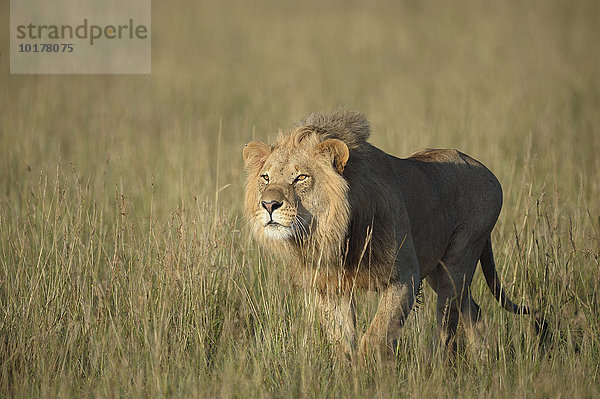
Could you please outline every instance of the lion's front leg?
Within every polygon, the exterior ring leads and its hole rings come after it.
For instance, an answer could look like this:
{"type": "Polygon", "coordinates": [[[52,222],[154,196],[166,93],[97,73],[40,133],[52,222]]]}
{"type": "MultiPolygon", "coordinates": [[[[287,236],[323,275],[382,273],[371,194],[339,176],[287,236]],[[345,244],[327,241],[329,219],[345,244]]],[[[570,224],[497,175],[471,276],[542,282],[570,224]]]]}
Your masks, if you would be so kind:
{"type": "Polygon", "coordinates": [[[418,289],[419,280],[415,278],[410,278],[410,281],[401,282],[390,284],[382,293],[377,311],[369,327],[362,338],[359,350],[359,356],[363,359],[366,355],[374,353],[388,357],[394,353],[403,323],[413,306],[418,289]]]}
{"type": "Polygon", "coordinates": [[[356,346],[356,322],[354,298],[352,293],[346,293],[339,295],[319,293],[316,300],[322,326],[325,330],[329,339],[333,344],[338,345],[347,356],[351,356],[356,346]]]}

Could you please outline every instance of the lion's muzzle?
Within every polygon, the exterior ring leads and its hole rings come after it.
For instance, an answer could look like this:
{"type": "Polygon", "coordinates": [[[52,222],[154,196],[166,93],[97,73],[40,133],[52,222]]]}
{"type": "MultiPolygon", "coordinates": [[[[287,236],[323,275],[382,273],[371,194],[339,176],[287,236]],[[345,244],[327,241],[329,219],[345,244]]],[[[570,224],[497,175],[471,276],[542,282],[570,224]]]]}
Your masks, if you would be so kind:
{"type": "Polygon", "coordinates": [[[259,209],[258,216],[264,229],[264,233],[269,237],[273,239],[285,239],[291,237],[294,233],[294,229],[293,225],[297,215],[297,210],[293,203],[288,200],[283,191],[286,187],[281,187],[277,185],[273,185],[264,191],[259,200],[259,209]]]}
{"type": "Polygon", "coordinates": [[[279,210],[278,214],[284,213],[289,207],[289,201],[287,201],[285,196],[281,189],[277,186],[273,186],[266,189],[263,193],[260,199],[260,205],[267,213],[270,221],[275,221],[275,211],[279,210]]]}

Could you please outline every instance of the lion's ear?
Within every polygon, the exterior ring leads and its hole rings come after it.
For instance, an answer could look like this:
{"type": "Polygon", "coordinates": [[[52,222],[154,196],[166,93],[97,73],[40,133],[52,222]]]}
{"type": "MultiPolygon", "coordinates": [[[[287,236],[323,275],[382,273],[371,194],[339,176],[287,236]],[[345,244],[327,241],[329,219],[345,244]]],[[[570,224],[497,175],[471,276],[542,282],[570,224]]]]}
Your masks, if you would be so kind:
{"type": "Polygon", "coordinates": [[[347,146],[343,141],[336,139],[328,139],[318,144],[316,148],[318,152],[324,155],[329,156],[331,160],[334,167],[339,174],[342,174],[347,162],[349,158],[349,150],[347,146]]]}
{"type": "Polygon", "coordinates": [[[252,141],[245,145],[243,151],[243,159],[247,168],[253,169],[262,167],[267,158],[271,151],[271,147],[263,142],[256,141],[252,141]]]}

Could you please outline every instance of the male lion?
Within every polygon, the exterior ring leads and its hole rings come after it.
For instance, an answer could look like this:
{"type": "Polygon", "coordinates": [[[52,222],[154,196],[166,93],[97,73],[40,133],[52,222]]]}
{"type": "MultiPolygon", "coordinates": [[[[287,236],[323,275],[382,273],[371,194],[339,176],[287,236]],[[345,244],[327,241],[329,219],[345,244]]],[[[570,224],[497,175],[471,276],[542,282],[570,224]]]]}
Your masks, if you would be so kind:
{"type": "Polygon", "coordinates": [[[470,286],[479,260],[489,289],[506,310],[522,314],[530,313],[526,307],[514,305],[504,294],[495,269],[490,235],[501,209],[502,201],[501,187],[495,176],[481,163],[456,150],[424,150],[403,160],[389,155],[368,143],[370,128],[365,116],[349,109],[330,113],[313,113],[287,134],[281,134],[274,145],[254,141],[246,145],[242,153],[247,172],[245,212],[258,242],[285,260],[297,283],[316,288],[321,318],[330,339],[341,343],[344,350],[351,354],[356,344],[354,289],[374,289],[382,293],[378,309],[360,344],[360,353],[370,350],[392,350],[403,322],[413,305],[422,280],[426,279],[438,296],[437,323],[442,345],[454,352],[456,330],[460,314],[470,338],[481,339],[483,324],[478,306],[472,298],[470,286]]]}

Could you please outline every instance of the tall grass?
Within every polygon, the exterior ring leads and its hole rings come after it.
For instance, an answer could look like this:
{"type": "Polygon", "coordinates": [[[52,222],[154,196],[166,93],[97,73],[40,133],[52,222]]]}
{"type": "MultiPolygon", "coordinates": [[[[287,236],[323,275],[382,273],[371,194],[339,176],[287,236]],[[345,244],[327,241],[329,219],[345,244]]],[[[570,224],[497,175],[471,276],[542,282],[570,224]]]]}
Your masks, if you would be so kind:
{"type": "MultiPolygon", "coordinates": [[[[0,397],[102,396],[299,397],[359,396],[374,397],[598,397],[600,393],[600,201],[600,98],[599,7],[596,2],[535,1],[524,4],[511,2],[380,2],[372,6],[345,2],[297,4],[265,1],[249,4],[182,1],[153,4],[153,74],[149,76],[8,76],[8,58],[0,57],[0,364],[0,397]],[[475,298],[481,305],[489,334],[490,354],[485,360],[471,355],[463,343],[452,368],[436,352],[434,294],[426,287],[422,305],[407,320],[396,362],[351,365],[339,360],[314,321],[312,293],[294,290],[284,264],[255,247],[241,218],[242,181],[241,145],[254,138],[267,140],[309,111],[349,104],[367,113],[374,124],[373,142],[386,151],[404,157],[419,147],[456,147],[489,165],[504,186],[504,208],[492,237],[500,275],[514,301],[530,304],[546,315],[553,335],[542,351],[528,319],[504,312],[491,296],[478,271],[473,286],[475,298]]],[[[376,309],[377,294],[358,293],[359,331],[364,331],[376,309]]],[[[8,32],[0,32],[2,47],[8,48],[8,32]]]]}

